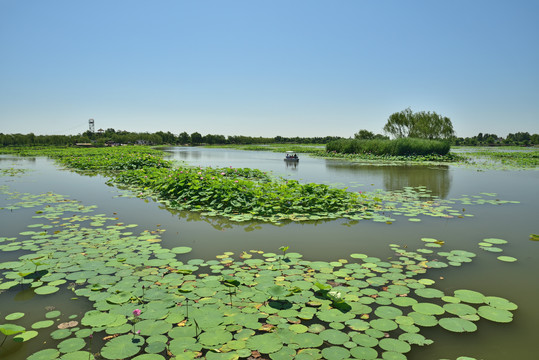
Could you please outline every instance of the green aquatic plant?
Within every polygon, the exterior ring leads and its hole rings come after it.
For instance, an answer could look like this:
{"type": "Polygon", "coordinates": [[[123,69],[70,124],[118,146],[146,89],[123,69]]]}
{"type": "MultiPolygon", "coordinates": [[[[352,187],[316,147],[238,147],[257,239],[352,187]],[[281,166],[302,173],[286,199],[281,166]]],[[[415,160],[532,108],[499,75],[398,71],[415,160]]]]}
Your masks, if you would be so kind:
{"type": "MultiPolygon", "coordinates": [[[[431,343],[420,332],[423,327],[439,326],[454,333],[474,331],[480,318],[503,324],[511,321],[517,305],[508,300],[461,288],[450,295],[437,288],[430,272],[445,266],[464,266],[476,256],[468,251],[447,249],[448,245],[436,239],[424,238],[425,248],[414,251],[396,244],[389,245],[395,256],[386,260],[360,253],[351,254],[349,258],[331,262],[306,260],[300,253],[286,252],[287,262],[279,264],[277,254],[258,251],[242,252],[236,259],[230,251],[212,261],[189,258],[190,247],[180,246],[168,249],[159,245],[159,234],[147,231],[133,232],[136,225],[119,223],[117,218],[95,213],[95,208],[58,195],[34,196],[12,192],[11,196],[30,207],[43,211],[32,216],[40,222],[32,227],[35,231],[21,233],[20,237],[0,242],[0,252],[19,247],[29,252],[17,259],[0,264],[0,286],[8,282],[30,263],[26,260],[49,254],[45,265],[48,271],[34,289],[44,288],[43,296],[48,296],[49,288],[66,289],[69,281],[76,284],[75,295],[94,304],[80,319],[80,328],[71,332],[68,328],[51,331],[61,314],[54,312],[33,324],[33,332],[49,333],[61,342],[33,354],[28,359],[65,356],[91,357],[91,353],[83,350],[86,338],[92,333],[107,338],[99,353],[106,359],[135,357],[183,356],[249,358],[254,350],[266,357],[302,358],[311,353],[319,356],[404,358],[415,347],[431,343]]],[[[9,321],[19,321],[21,315],[12,315],[9,321]]],[[[12,286],[6,286],[7,291],[15,291],[12,286]]]]}

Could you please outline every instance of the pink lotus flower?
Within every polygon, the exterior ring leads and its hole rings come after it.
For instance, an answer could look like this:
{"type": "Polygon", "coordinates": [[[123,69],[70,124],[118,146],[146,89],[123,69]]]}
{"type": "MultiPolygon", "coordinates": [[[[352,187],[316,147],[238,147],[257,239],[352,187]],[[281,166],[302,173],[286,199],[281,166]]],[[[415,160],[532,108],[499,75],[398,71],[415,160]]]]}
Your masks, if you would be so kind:
{"type": "Polygon", "coordinates": [[[140,309],[137,309],[133,310],[133,315],[136,317],[140,316],[141,312],[141,311],[140,309]]]}
{"type": "Polygon", "coordinates": [[[221,175],[225,175],[225,173],[223,172],[221,172],[221,175]]]}

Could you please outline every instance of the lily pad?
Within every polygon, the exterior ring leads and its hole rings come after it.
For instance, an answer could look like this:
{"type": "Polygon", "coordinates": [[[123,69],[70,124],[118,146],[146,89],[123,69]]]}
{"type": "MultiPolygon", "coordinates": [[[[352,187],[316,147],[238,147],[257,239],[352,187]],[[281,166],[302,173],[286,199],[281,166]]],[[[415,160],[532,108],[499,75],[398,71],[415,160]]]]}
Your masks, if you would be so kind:
{"type": "Polygon", "coordinates": [[[497,259],[504,262],[516,262],[517,260],[517,258],[509,256],[498,256],[497,259]]]}
{"type": "Polygon", "coordinates": [[[446,317],[448,318],[443,318],[439,320],[439,325],[445,329],[454,332],[473,332],[477,330],[477,326],[472,322],[461,318],[453,317],[446,317]]]}

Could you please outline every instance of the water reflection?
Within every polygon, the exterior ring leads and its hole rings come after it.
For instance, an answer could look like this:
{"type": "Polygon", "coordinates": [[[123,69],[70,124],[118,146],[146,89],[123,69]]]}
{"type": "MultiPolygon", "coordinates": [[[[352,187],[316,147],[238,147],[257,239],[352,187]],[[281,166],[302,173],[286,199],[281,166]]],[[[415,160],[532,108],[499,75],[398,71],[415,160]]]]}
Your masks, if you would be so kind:
{"type": "Polygon", "coordinates": [[[347,177],[352,176],[360,180],[363,179],[382,178],[385,190],[398,190],[407,187],[415,187],[424,186],[431,191],[432,195],[438,196],[441,198],[447,198],[451,185],[451,175],[449,171],[449,166],[444,165],[436,166],[405,165],[399,166],[383,166],[367,164],[362,164],[346,162],[339,162],[328,160],[326,162],[326,168],[330,171],[347,177]]]}
{"type": "Polygon", "coordinates": [[[0,155],[0,162],[10,162],[14,164],[16,163],[19,164],[27,162],[34,163],[36,162],[36,157],[17,157],[9,155],[0,155]]]}
{"type": "Polygon", "coordinates": [[[289,169],[293,170],[297,170],[297,167],[299,162],[297,161],[284,161],[286,165],[286,168],[289,169]]]}

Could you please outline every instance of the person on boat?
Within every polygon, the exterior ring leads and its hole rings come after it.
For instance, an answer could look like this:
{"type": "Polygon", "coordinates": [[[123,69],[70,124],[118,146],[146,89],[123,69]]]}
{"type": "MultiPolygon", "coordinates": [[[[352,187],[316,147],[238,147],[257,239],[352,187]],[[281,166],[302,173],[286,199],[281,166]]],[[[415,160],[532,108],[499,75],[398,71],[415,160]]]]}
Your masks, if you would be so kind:
{"type": "Polygon", "coordinates": [[[298,158],[297,155],[298,154],[294,154],[293,158],[294,157],[296,160],[298,158]]]}

